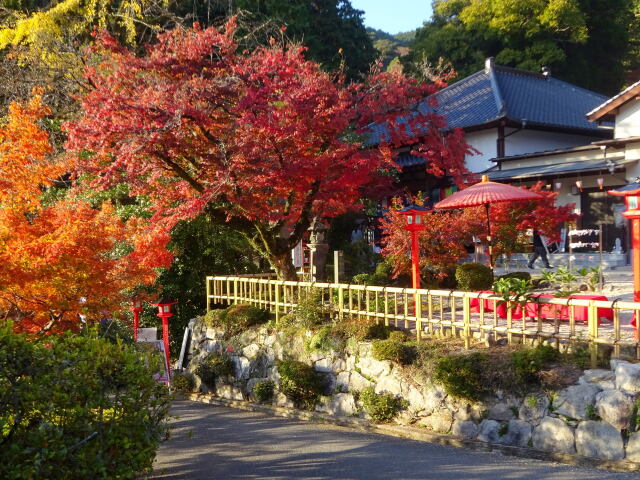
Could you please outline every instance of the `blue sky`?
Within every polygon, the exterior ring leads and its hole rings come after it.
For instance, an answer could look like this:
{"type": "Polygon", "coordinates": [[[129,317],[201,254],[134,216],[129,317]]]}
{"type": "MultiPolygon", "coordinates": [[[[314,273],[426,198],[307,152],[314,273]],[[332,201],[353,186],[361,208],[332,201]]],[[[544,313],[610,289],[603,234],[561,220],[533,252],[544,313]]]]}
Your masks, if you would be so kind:
{"type": "Polygon", "coordinates": [[[423,21],[427,20],[431,15],[431,0],[351,0],[351,3],[354,8],[365,11],[364,22],[366,26],[382,30],[392,34],[412,30],[418,27],[422,26],[423,21]]]}

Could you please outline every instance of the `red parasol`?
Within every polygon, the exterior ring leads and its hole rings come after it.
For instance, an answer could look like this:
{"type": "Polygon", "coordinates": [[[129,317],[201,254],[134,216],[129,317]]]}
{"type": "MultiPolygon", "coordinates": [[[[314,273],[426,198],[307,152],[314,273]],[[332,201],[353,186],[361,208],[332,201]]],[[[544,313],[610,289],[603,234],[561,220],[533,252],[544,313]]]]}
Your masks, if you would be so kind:
{"type": "Polygon", "coordinates": [[[491,249],[491,233],[489,209],[491,203],[496,203],[538,199],[541,195],[524,189],[505,184],[489,181],[487,175],[483,175],[481,182],[455,193],[449,197],[435,204],[435,209],[463,208],[484,205],[487,217],[487,239],[489,246],[490,265],[493,267],[491,249]]]}

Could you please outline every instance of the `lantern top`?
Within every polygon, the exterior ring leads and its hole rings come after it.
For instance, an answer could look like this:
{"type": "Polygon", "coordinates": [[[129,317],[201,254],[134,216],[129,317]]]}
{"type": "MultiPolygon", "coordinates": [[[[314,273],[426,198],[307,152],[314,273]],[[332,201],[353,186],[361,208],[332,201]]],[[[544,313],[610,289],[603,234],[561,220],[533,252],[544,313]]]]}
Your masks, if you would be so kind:
{"type": "Polygon", "coordinates": [[[156,306],[166,305],[170,305],[177,304],[177,300],[167,297],[162,297],[154,302],[150,304],[156,306]]]}
{"type": "Polygon", "coordinates": [[[612,190],[608,190],[607,194],[608,193],[615,196],[636,196],[640,195],[640,177],[637,177],[634,182],[628,184],[619,188],[612,190]]]}
{"type": "Polygon", "coordinates": [[[409,215],[422,214],[429,213],[433,211],[433,209],[426,208],[426,207],[413,204],[411,204],[406,207],[398,211],[398,213],[405,215],[409,215]]]}

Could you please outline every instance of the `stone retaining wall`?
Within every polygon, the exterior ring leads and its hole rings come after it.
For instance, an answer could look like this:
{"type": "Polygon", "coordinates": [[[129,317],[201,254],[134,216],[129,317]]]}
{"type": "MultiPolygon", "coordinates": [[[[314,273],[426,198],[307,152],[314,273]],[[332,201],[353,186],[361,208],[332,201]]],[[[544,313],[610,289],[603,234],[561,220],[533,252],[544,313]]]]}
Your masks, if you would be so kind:
{"type": "MultiPolygon", "coordinates": [[[[373,385],[377,393],[389,393],[402,397],[409,404],[396,419],[397,424],[423,427],[432,431],[491,443],[533,448],[544,451],[577,455],[611,461],[626,460],[640,463],[640,421],[638,409],[640,402],[640,365],[612,359],[610,370],[586,370],[577,384],[550,394],[539,392],[520,398],[498,392],[480,403],[471,403],[451,397],[441,387],[401,366],[371,358],[371,343],[364,342],[349,344],[344,353],[306,351],[304,335],[290,336],[274,333],[264,328],[246,332],[230,340],[226,339],[223,331],[206,327],[199,319],[193,329],[189,370],[193,373],[199,361],[210,352],[225,351],[229,353],[235,365],[235,376],[216,380],[215,395],[231,400],[253,400],[252,391],[257,381],[271,379],[277,387],[273,405],[293,408],[293,403],[277,390],[279,379],[276,363],[286,355],[314,366],[324,377],[324,395],[315,410],[332,415],[367,418],[352,393],[373,385]]],[[[197,388],[206,393],[207,389],[196,376],[197,388]]]]}

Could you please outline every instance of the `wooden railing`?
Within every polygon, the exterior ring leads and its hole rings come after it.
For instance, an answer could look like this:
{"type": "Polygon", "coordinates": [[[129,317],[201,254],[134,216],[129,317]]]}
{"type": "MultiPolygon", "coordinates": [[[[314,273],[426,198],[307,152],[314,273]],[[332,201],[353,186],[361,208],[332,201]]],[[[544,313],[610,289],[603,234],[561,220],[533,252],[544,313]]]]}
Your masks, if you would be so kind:
{"type": "Polygon", "coordinates": [[[429,335],[454,335],[463,338],[468,349],[474,338],[494,342],[520,343],[524,340],[550,340],[559,350],[573,343],[585,343],[589,346],[594,364],[600,349],[609,348],[613,358],[624,356],[640,360],[640,343],[637,338],[637,332],[631,325],[632,319],[639,318],[640,303],[559,298],[539,298],[537,315],[526,315],[516,319],[513,308],[502,308],[503,315],[499,315],[496,305],[501,305],[500,298],[490,294],[458,291],[417,289],[343,284],[282,281],[267,278],[236,276],[213,276],[206,279],[207,311],[212,305],[249,304],[274,312],[277,322],[281,315],[291,312],[297,307],[299,299],[313,292],[337,319],[349,316],[377,321],[413,332],[418,341],[429,335]],[[566,315],[546,318],[540,313],[563,309],[566,315]],[[601,313],[606,311],[609,319],[605,320],[601,313]],[[586,322],[576,319],[586,317],[586,322]],[[557,305],[556,309],[548,305],[557,305]]]}

